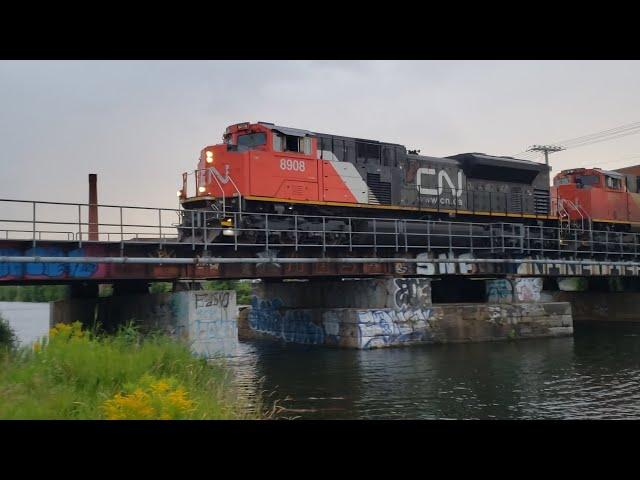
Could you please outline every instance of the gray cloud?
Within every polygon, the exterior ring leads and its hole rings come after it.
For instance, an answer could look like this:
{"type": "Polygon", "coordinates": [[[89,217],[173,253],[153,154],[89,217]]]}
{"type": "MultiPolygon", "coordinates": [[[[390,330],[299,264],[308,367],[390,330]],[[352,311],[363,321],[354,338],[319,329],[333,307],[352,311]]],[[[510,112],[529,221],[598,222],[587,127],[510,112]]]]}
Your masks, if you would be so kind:
{"type": "MultiPolygon", "coordinates": [[[[640,120],[640,63],[611,61],[255,61],[5,61],[0,63],[0,139],[2,143],[0,185],[3,197],[66,201],[85,201],[87,172],[99,173],[101,202],[173,207],[181,172],[195,168],[198,151],[205,145],[218,143],[225,126],[242,121],[268,121],[312,130],[400,143],[436,156],[471,151],[513,155],[530,145],[569,138],[640,120]]],[[[635,163],[640,152],[640,135],[553,155],[554,171],[573,166],[604,163],[611,168],[635,163]]]]}

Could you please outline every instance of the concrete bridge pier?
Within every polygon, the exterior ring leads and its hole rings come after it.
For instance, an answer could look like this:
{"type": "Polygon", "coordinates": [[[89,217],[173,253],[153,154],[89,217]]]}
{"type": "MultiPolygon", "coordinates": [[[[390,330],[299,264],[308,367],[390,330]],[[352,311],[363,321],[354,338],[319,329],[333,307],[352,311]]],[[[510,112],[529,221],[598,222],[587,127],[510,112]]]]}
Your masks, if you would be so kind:
{"type": "MultiPolygon", "coordinates": [[[[276,339],[287,342],[364,349],[415,344],[503,340],[517,338],[571,335],[573,331],[570,304],[544,301],[541,297],[542,279],[527,281],[505,279],[468,281],[479,282],[467,287],[469,292],[473,292],[474,303],[462,303],[458,300],[464,297],[460,291],[454,291],[458,303],[433,303],[432,290],[437,280],[440,293],[454,287],[446,285],[448,278],[444,276],[439,279],[399,277],[356,279],[262,282],[254,285],[251,308],[243,310],[239,316],[239,339],[262,338],[276,339]],[[481,304],[477,301],[478,289],[486,288],[481,304]]],[[[461,288],[459,279],[449,278],[456,287],[461,288]]]]}
{"type": "Polygon", "coordinates": [[[98,286],[72,289],[72,298],[50,303],[50,326],[60,323],[71,323],[79,320],[85,327],[90,329],[99,324],[101,331],[113,332],[122,324],[133,321],[143,332],[162,331],[186,342],[195,354],[207,357],[235,354],[238,339],[236,295],[234,291],[219,291],[189,290],[167,293],[149,294],[147,282],[114,284],[114,294],[109,297],[97,297],[98,286]],[[97,294],[91,298],[90,294],[94,289],[97,294]]]}
{"type": "Polygon", "coordinates": [[[622,326],[627,325],[640,325],[640,279],[636,277],[567,277],[559,278],[553,288],[544,294],[555,301],[569,302],[572,306],[574,322],[579,326],[594,325],[622,326]]]}
{"type": "Polygon", "coordinates": [[[70,286],[68,299],[62,300],[55,302],[50,302],[50,314],[49,323],[51,327],[59,323],[70,323],[78,321],[86,328],[92,328],[96,322],[96,309],[99,296],[99,284],[96,282],[74,282],[70,286]]]}

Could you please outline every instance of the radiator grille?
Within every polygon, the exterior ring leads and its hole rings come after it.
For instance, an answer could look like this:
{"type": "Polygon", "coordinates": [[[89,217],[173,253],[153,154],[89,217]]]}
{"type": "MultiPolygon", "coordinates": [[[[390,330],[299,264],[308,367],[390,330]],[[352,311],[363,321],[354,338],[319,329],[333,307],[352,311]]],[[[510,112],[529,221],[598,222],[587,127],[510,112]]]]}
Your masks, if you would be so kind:
{"type": "Polygon", "coordinates": [[[373,174],[367,173],[367,184],[369,188],[369,203],[376,204],[384,204],[388,205],[391,204],[391,184],[388,182],[381,182],[379,174],[373,174]]]}
{"type": "Polygon", "coordinates": [[[548,190],[534,189],[534,205],[535,213],[541,215],[547,215],[549,212],[549,200],[550,198],[548,190]]]}

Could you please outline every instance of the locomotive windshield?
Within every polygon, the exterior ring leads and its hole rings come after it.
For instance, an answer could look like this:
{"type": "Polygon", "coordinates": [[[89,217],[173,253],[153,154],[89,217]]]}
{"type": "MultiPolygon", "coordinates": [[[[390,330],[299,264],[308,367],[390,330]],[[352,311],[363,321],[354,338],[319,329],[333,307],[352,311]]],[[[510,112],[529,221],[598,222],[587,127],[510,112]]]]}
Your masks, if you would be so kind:
{"type": "Polygon", "coordinates": [[[581,183],[581,184],[586,186],[597,185],[599,184],[599,177],[596,175],[580,175],[576,176],[576,183],[581,183]]]}
{"type": "Polygon", "coordinates": [[[237,143],[237,151],[246,151],[258,146],[265,145],[266,143],[266,134],[262,132],[258,132],[260,133],[255,133],[242,135],[238,136],[237,143]]]}

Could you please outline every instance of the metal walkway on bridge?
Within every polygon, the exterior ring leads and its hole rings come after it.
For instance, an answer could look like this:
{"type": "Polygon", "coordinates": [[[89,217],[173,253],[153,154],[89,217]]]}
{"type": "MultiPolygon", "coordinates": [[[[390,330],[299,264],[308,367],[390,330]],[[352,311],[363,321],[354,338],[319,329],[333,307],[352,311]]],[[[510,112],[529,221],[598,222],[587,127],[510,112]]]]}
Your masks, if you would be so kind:
{"type": "Polygon", "coordinates": [[[411,220],[361,216],[355,217],[226,212],[225,218],[218,212],[116,205],[96,205],[101,221],[91,224],[88,219],[89,204],[0,199],[0,243],[29,241],[34,248],[45,243],[84,245],[120,243],[122,249],[131,245],[145,245],[161,248],[169,246],[188,246],[192,249],[223,255],[230,249],[236,251],[247,249],[254,251],[274,249],[287,250],[316,249],[323,253],[334,251],[340,252],[371,251],[373,256],[386,252],[432,251],[469,252],[475,255],[503,253],[584,258],[633,259],[637,258],[640,242],[640,234],[636,233],[535,225],[510,222],[487,223],[433,220],[411,220]],[[231,227],[233,235],[212,237],[225,229],[208,227],[214,219],[229,218],[234,226],[250,217],[252,227],[231,227]],[[186,222],[190,227],[181,227],[186,222]]]}
{"type": "MultiPolygon", "coordinates": [[[[134,275],[130,269],[148,264],[160,266],[143,273],[150,278],[165,278],[161,270],[171,271],[169,277],[259,276],[259,265],[272,263],[271,257],[291,258],[289,270],[300,275],[342,274],[336,269],[293,268],[294,257],[304,257],[296,263],[350,265],[351,273],[357,275],[400,273],[416,273],[409,267],[388,271],[396,263],[417,264],[426,255],[435,263],[457,263],[450,260],[461,256],[489,265],[501,265],[500,259],[518,259],[519,264],[526,257],[556,260],[556,264],[579,265],[594,262],[637,262],[640,234],[506,222],[492,223],[397,219],[377,217],[348,217],[226,212],[227,219],[233,227],[224,236],[222,227],[209,228],[213,221],[221,219],[219,212],[117,205],[94,205],[79,203],[25,201],[0,199],[0,280],[22,277],[41,279],[38,268],[27,269],[34,264],[56,264],[55,260],[34,262],[34,258],[60,258],[59,264],[84,265],[98,262],[112,267],[111,277],[134,275]],[[100,221],[89,222],[89,211],[92,207],[99,212],[100,221]],[[234,263],[243,263],[240,270],[234,268],[234,263]],[[357,273],[353,271],[354,265],[361,267],[357,273]],[[237,227],[242,220],[247,226],[237,227]],[[16,265],[25,267],[20,272],[16,265]]],[[[58,269],[65,278],[76,278],[67,266],[58,269]]]]}

